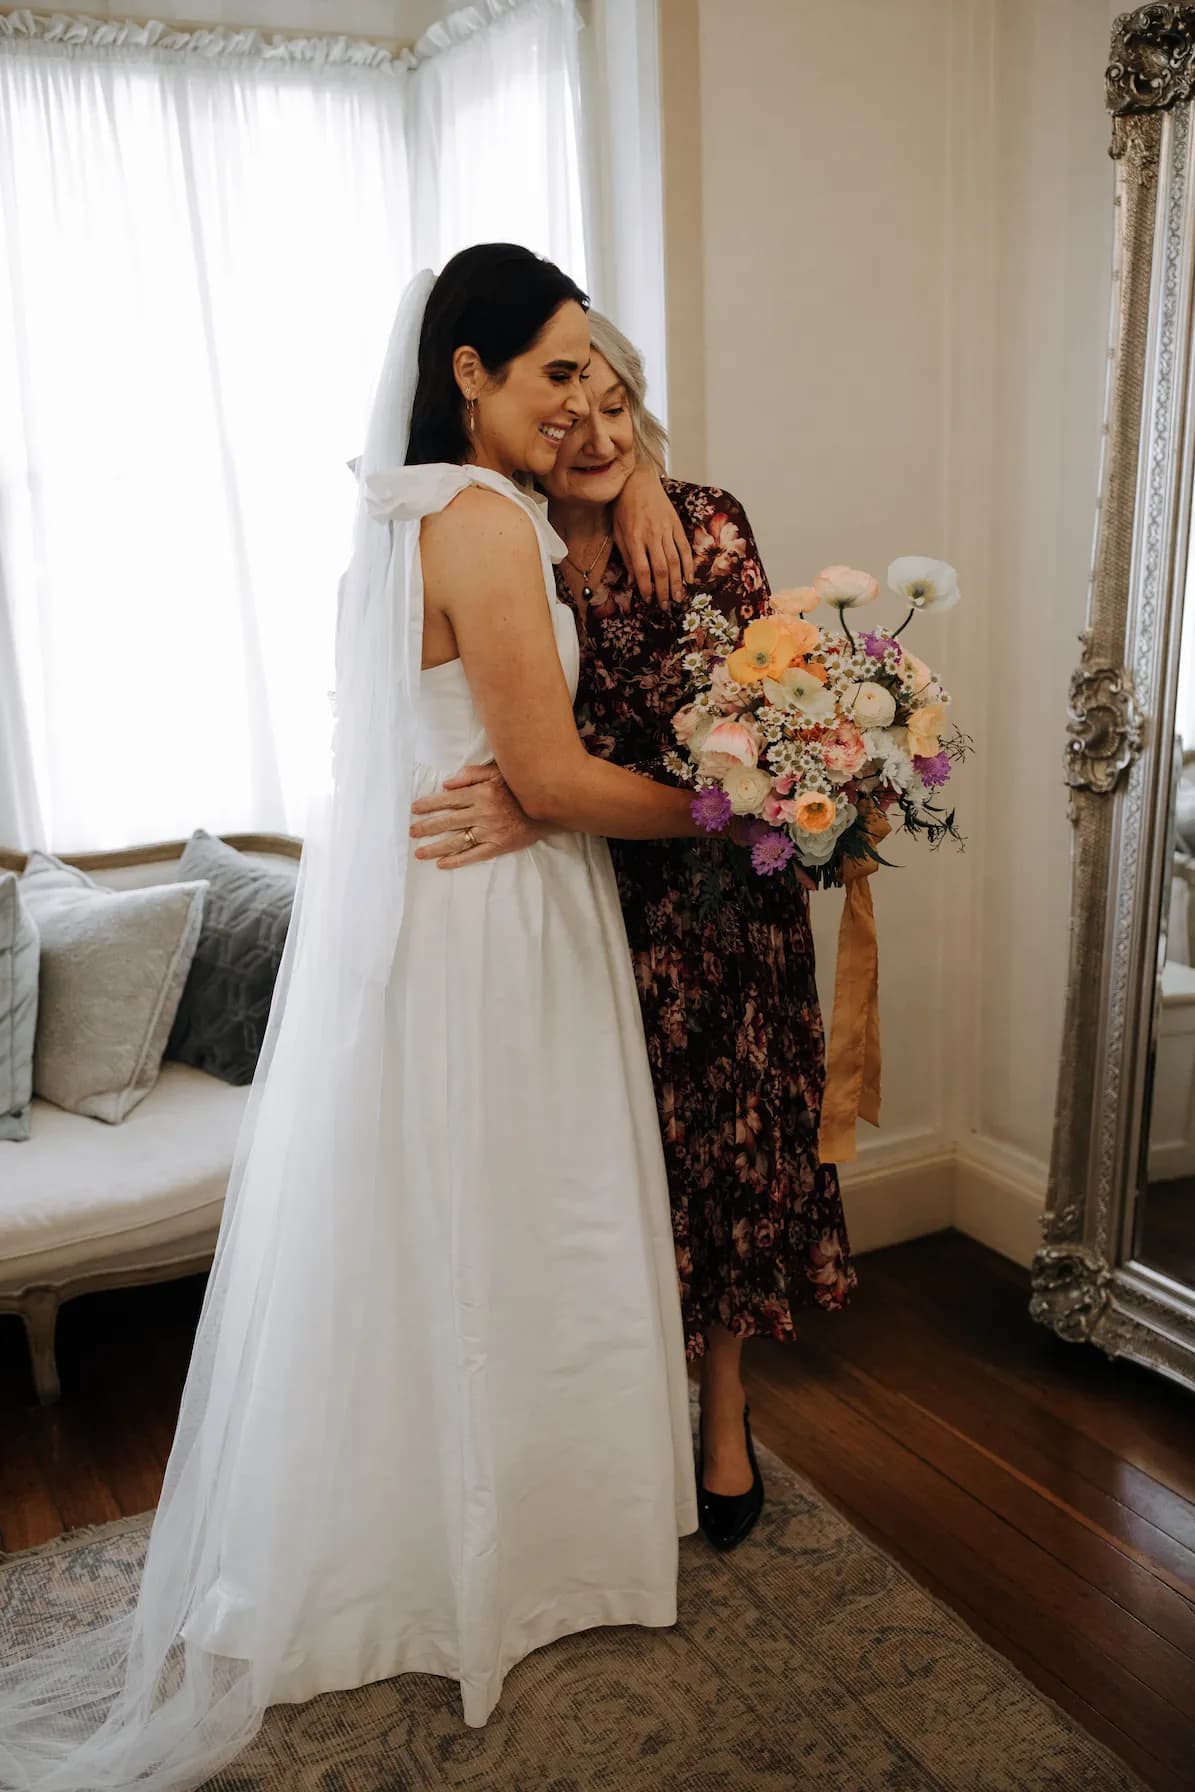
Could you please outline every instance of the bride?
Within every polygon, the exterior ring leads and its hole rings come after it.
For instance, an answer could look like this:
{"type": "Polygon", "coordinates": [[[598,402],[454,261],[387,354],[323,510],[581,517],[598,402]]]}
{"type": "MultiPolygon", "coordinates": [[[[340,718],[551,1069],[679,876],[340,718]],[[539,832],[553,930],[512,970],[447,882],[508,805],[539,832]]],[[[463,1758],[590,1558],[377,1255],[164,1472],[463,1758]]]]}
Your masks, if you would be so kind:
{"type": "Polygon", "coordinates": [[[677,1538],[696,1524],[682,1333],[664,1168],[635,990],[605,836],[693,834],[685,795],[586,754],[571,717],[579,653],[571,613],[555,599],[552,566],[564,549],[522,480],[551,471],[562,436],[584,413],[589,344],[584,295],[555,267],[512,245],[482,245],[412,283],[394,327],[363,456],[353,559],[340,591],[334,774],[322,821],[311,831],[265,1050],[241,1138],[163,1493],[134,1610],[0,1675],[0,1786],[22,1792],[176,1792],[212,1776],[248,1743],[268,1706],[416,1670],[458,1680],[466,1723],[484,1724],[511,1667],[535,1647],[595,1624],[671,1625],[676,1616],[677,1538]],[[410,802],[464,764],[492,757],[541,834],[529,849],[445,877],[409,853],[410,802]]]}

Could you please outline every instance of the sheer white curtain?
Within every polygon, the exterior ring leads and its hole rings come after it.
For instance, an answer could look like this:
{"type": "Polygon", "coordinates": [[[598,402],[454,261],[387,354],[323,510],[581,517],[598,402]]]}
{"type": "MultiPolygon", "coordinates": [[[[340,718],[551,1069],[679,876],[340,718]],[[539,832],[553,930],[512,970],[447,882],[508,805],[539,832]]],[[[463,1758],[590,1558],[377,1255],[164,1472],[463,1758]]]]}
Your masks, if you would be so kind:
{"type": "Polygon", "coordinates": [[[510,239],[551,257],[584,288],[587,270],[586,235],[582,201],[580,27],[573,0],[485,0],[485,4],[463,8],[432,27],[416,47],[421,59],[411,91],[415,237],[419,261],[436,268],[470,242],[510,239]]]}
{"type": "Polygon", "coordinates": [[[532,0],[511,10],[492,3],[451,23],[443,50],[418,67],[353,45],[289,45],[268,53],[245,34],[171,32],[33,19],[33,36],[0,35],[0,754],[0,844],[83,850],[211,830],[303,829],[310,790],[325,762],[335,591],[348,549],[353,489],[344,462],[360,448],[366,404],[398,295],[417,264],[437,264],[462,241],[501,236],[530,242],[582,276],[580,183],[533,165],[559,123],[571,136],[553,155],[575,170],[578,118],[572,103],[576,29],[571,0],[532,0]],[[461,105],[460,136],[440,123],[446,166],[421,128],[413,90],[424,81],[461,105]],[[421,183],[469,235],[450,242],[413,198],[421,183]],[[540,127],[527,125],[530,106],[545,109],[540,127]]]}

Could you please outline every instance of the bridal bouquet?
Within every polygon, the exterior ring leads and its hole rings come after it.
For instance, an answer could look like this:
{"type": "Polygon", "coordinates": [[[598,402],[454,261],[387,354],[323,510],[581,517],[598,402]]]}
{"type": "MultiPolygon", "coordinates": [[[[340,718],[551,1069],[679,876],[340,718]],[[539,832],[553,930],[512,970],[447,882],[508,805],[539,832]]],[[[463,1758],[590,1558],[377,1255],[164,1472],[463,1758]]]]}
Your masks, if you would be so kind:
{"type": "Polygon", "coordinates": [[[950,696],[932,670],[899,639],[917,612],[944,611],[959,602],[957,575],[946,562],[908,556],[888,567],[889,587],[908,602],[908,615],[897,629],[852,634],[846,615],[880,596],[876,578],[846,566],[827,567],[809,586],[772,595],[767,613],[743,628],[704,595],[694,597],[684,623],[688,647],[684,661],[694,697],[673,719],[679,749],[666,757],[671,773],[694,786],[693,817],[708,832],[724,832],[740,817],[754,873],[777,874],[794,860],[818,886],[841,883],[849,866],[881,863],[875,843],[889,831],[888,810],[899,809],[905,830],[925,835],[931,845],[961,837],[939,794],[970,743],[949,720],[950,696]],[[842,632],[824,630],[806,618],[819,605],[838,613],[842,632]]]}

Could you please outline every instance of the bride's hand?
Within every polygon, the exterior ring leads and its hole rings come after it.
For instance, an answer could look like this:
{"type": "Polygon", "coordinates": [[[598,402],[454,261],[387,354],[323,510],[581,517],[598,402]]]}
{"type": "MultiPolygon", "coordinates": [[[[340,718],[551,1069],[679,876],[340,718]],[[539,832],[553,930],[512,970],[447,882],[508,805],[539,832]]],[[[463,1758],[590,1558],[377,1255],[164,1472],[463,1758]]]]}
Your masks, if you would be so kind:
{"type": "Polygon", "coordinates": [[[438,861],[438,869],[449,870],[483,862],[523,849],[545,838],[553,830],[528,818],[495,766],[467,766],[435,794],[417,801],[412,808],[414,819],[410,832],[412,839],[423,842],[414,852],[417,859],[438,861]],[[471,828],[477,844],[471,846],[466,833],[471,828]]]}
{"type": "Polygon", "coordinates": [[[691,584],[695,575],[691,549],[679,517],[665,493],[656,467],[642,461],[630,476],[614,506],[613,533],[620,555],[635,581],[641,597],[649,601],[654,591],[661,606],[684,604],[686,581],[691,584]]]}

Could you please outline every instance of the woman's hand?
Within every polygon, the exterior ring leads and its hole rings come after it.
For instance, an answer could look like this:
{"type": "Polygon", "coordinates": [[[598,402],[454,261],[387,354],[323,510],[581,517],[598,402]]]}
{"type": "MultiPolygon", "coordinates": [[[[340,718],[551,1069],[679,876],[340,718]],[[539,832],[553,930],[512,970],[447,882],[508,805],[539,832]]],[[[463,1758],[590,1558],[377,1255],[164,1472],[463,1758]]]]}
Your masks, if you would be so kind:
{"type": "Polygon", "coordinates": [[[415,802],[410,837],[423,842],[415,851],[416,859],[437,861],[437,869],[449,870],[483,862],[523,849],[542,840],[554,830],[527,817],[495,765],[467,767],[444,785],[440,792],[415,802]],[[477,844],[471,846],[465,831],[471,829],[477,844]]]}
{"type": "Polygon", "coordinates": [[[691,549],[679,517],[665,493],[655,466],[641,462],[630,476],[614,506],[613,529],[615,543],[644,600],[649,600],[654,593],[663,606],[684,604],[686,583],[691,584],[695,575],[691,549]]]}

